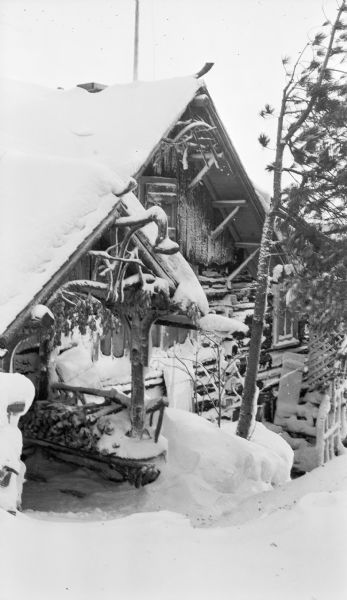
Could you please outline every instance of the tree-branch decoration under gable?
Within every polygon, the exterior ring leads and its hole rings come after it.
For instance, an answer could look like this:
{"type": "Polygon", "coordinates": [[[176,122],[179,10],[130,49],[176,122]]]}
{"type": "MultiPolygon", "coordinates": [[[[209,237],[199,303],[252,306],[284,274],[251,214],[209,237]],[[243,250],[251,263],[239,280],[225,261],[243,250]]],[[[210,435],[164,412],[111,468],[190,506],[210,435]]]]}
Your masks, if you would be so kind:
{"type": "Polygon", "coordinates": [[[215,127],[200,118],[194,116],[184,121],[178,121],[170,137],[163,138],[156,152],[153,162],[154,171],[156,175],[176,175],[178,169],[181,164],[184,171],[188,171],[190,158],[198,154],[207,166],[209,157],[213,155],[216,165],[224,166],[220,145],[214,133],[215,127]]]}
{"type": "Polygon", "coordinates": [[[144,396],[144,367],[148,365],[149,343],[149,334],[151,326],[157,318],[167,315],[170,310],[177,310],[176,306],[171,306],[169,285],[167,281],[152,274],[139,257],[137,246],[132,247],[134,234],[146,224],[153,223],[157,224],[157,235],[152,245],[155,252],[162,254],[172,254],[178,252],[178,245],[168,238],[167,216],[161,207],[154,206],[134,216],[127,214],[125,205],[122,211],[124,215],[117,218],[114,225],[124,231],[121,243],[102,250],[91,250],[89,254],[95,263],[92,269],[94,280],[76,280],[65,283],[57,293],[56,302],[57,306],[56,317],[58,334],[68,333],[78,326],[82,334],[88,326],[91,331],[98,326],[115,328],[121,320],[129,337],[132,374],[132,388],[130,406],[130,414],[131,428],[129,436],[141,439],[144,432],[145,415],[144,396]],[[128,274],[129,266],[133,270],[128,274]]]}

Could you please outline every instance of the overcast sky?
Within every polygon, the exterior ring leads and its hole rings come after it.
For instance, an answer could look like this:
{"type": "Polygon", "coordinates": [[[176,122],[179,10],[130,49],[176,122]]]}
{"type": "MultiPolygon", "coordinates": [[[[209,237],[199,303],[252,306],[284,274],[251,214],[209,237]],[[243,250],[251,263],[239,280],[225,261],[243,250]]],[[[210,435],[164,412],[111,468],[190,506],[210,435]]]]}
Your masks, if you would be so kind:
{"type": "MultiPolygon", "coordinates": [[[[149,80],[167,78],[195,73],[208,61],[215,61],[214,69],[206,76],[206,82],[226,127],[251,178],[263,188],[271,192],[271,176],[264,172],[265,165],[273,160],[271,153],[259,147],[257,136],[265,128],[258,113],[266,101],[277,106],[283,84],[282,56],[289,55],[294,58],[325,19],[323,9],[328,17],[335,18],[337,0],[140,0],[140,46],[139,79],[149,80]]],[[[69,88],[80,82],[95,81],[107,84],[129,82],[132,78],[134,13],[135,0],[0,0],[0,75],[47,86],[69,88]]]]}

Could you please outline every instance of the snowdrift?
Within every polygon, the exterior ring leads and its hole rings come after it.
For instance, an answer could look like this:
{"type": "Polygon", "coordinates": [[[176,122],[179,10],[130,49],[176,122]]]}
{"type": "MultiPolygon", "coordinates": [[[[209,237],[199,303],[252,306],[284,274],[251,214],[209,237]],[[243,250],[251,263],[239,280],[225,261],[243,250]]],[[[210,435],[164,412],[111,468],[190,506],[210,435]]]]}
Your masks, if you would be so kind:
{"type": "Polygon", "coordinates": [[[293,457],[293,452],[287,443],[276,434],[267,430],[261,423],[257,423],[256,429],[250,442],[235,436],[236,423],[224,423],[222,429],[195,414],[176,409],[167,409],[162,432],[168,441],[168,462],[160,478],[148,491],[144,508],[149,511],[156,508],[174,510],[190,516],[193,521],[207,516],[213,521],[219,518],[222,513],[243,497],[264,491],[289,480],[293,457]]]}

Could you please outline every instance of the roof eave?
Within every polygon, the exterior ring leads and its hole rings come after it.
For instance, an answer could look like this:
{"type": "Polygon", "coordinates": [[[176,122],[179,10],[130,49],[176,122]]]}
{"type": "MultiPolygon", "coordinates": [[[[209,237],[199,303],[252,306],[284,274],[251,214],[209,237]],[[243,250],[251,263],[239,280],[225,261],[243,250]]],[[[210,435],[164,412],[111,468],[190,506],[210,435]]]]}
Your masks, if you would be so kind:
{"type": "Polygon", "coordinates": [[[205,89],[203,83],[196,91],[192,97],[183,107],[176,116],[175,118],[167,128],[150,153],[145,161],[142,165],[136,172],[133,176],[136,179],[142,175],[145,170],[149,165],[152,161],[156,153],[160,147],[161,141],[162,143],[163,138],[167,137],[171,131],[175,126],[177,122],[183,115],[191,103],[200,92],[201,88],[205,89]]]}
{"type": "Polygon", "coordinates": [[[258,223],[262,227],[266,215],[264,207],[259,198],[252,182],[248,175],[236,150],[225,128],[207,88],[203,85],[204,92],[207,96],[208,100],[204,108],[206,109],[210,117],[217,125],[217,133],[219,134],[221,143],[223,147],[227,161],[232,169],[236,169],[239,176],[244,186],[248,193],[249,200],[256,216],[258,223]]]}

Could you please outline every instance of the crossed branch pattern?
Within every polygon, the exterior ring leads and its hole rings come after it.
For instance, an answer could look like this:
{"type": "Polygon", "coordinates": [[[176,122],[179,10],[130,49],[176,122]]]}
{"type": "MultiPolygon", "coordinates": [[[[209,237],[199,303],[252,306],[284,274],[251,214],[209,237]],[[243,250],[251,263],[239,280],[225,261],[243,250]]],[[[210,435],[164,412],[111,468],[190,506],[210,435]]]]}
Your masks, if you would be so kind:
{"type": "Polygon", "coordinates": [[[90,251],[89,255],[95,259],[93,274],[94,280],[97,275],[106,278],[108,287],[106,300],[123,303],[124,297],[123,291],[127,284],[124,280],[127,268],[131,264],[136,266],[137,270],[137,277],[133,277],[129,283],[133,285],[138,282],[142,288],[145,283],[154,283],[156,277],[151,273],[144,273],[143,270],[146,267],[138,255],[138,248],[129,249],[132,238],[138,229],[152,222],[156,223],[158,230],[157,236],[153,247],[155,252],[163,254],[172,254],[177,252],[179,248],[177,244],[168,238],[168,227],[167,216],[163,209],[159,206],[153,206],[148,209],[140,216],[127,216],[119,217],[114,225],[118,228],[124,228],[125,232],[124,237],[121,243],[112,245],[104,251],[90,251]]]}

